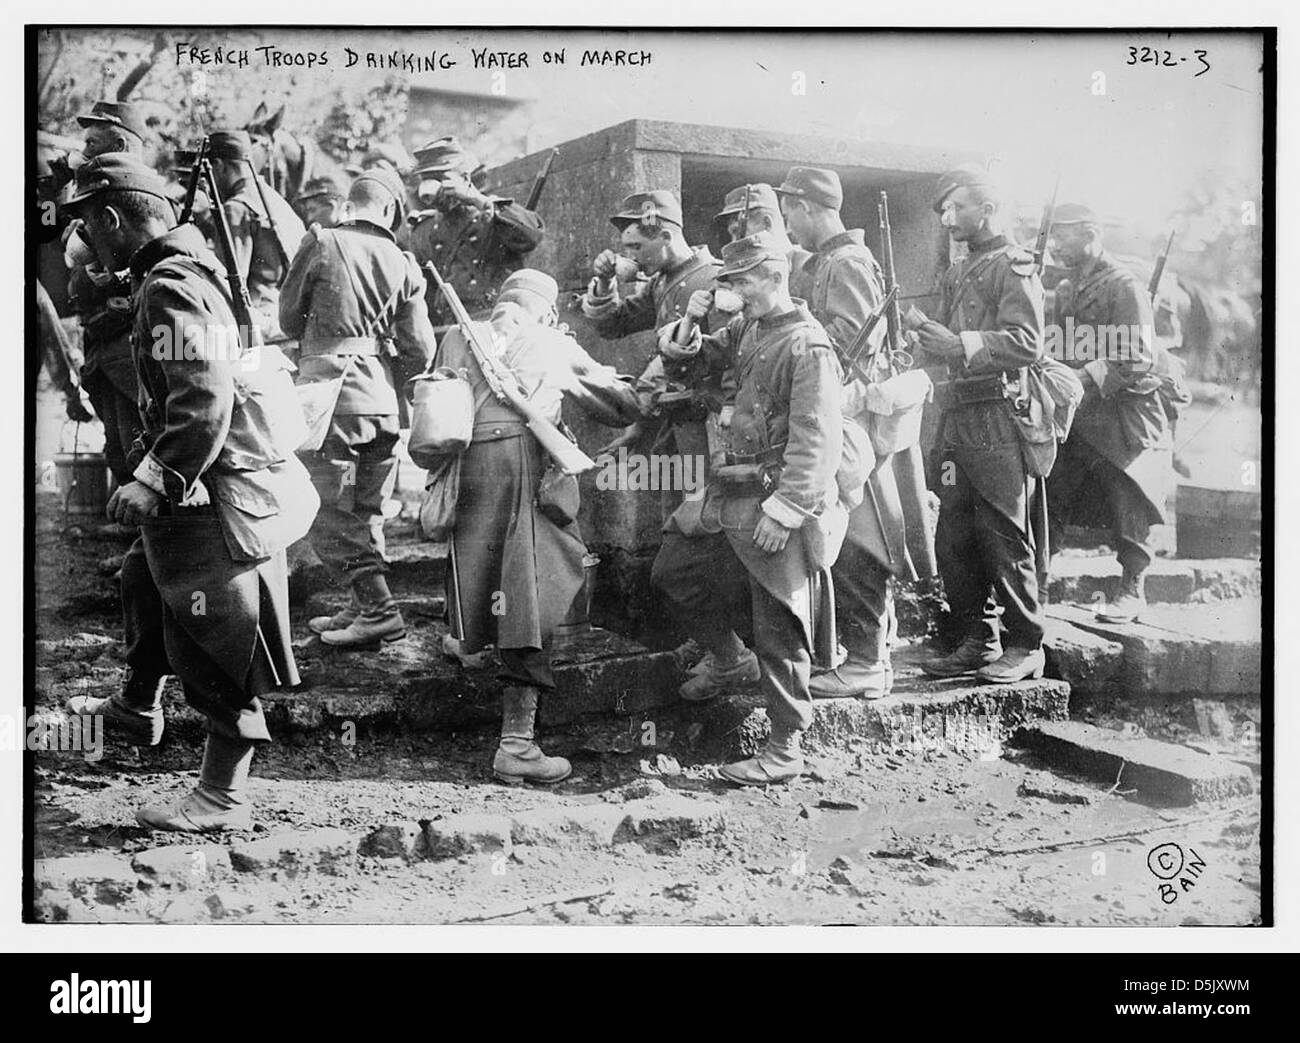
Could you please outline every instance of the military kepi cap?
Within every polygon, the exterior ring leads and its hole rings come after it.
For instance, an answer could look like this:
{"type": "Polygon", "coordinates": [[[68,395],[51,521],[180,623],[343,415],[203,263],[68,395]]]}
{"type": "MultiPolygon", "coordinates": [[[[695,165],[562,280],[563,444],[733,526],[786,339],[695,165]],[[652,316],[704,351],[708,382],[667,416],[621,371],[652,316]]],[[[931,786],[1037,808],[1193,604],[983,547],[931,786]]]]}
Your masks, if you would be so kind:
{"type": "Polygon", "coordinates": [[[113,125],[132,134],[143,142],[146,135],[145,123],[133,104],[121,102],[99,101],[92,106],[91,112],[77,117],[78,123],[83,127],[88,127],[96,123],[113,125]]]}
{"type": "Polygon", "coordinates": [[[476,158],[464,148],[455,136],[446,136],[427,143],[414,151],[415,164],[414,175],[423,175],[443,173],[453,171],[472,171],[478,164],[476,158]]]}
{"type": "Polygon", "coordinates": [[[777,194],[795,196],[837,210],[843,205],[843,192],[839,176],[834,170],[805,167],[792,167],[783,183],[774,190],[777,194]]]}
{"type": "Polygon", "coordinates": [[[787,250],[770,231],[763,231],[725,245],[722,249],[722,267],[717,277],[723,279],[749,270],[761,263],[771,260],[788,263],[787,250]]]}
{"type": "Polygon", "coordinates": [[[509,275],[503,282],[496,302],[509,301],[519,302],[523,296],[534,295],[550,306],[554,306],[558,296],[558,285],[555,279],[548,274],[535,269],[526,268],[517,270],[509,275]]]}
{"type": "Polygon", "coordinates": [[[239,161],[252,161],[252,141],[247,131],[241,130],[220,130],[212,132],[209,136],[209,150],[212,157],[220,159],[239,161]]]}
{"type": "Polygon", "coordinates": [[[666,189],[648,192],[634,193],[625,197],[620,206],[619,211],[610,217],[610,222],[620,230],[632,223],[655,224],[661,222],[667,222],[680,228],[683,222],[681,206],[675,196],[666,189]]]}
{"type": "Polygon", "coordinates": [[[139,160],[125,153],[106,153],[90,160],[77,169],[72,195],[64,206],[74,207],[102,193],[112,191],[134,191],[156,196],[161,199],[168,199],[166,183],[154,170],[139,160]]]}
{"type": "Polygon", "coordinates": [[[407,199],[405,188],[398,173],[390,167],[382,166],[368,169],[362,172],[353,182],[353,187],[363,182],[373,182],[381,186],[396,202],[399,215],[403,213],[406,207],[407,199]]]}
{"type": "Polygon", "coordinates": [[[769,183],[756,183],[739,187],[728,192],[724,200],[723,209],[715,216],[716,220],[744,211],[746,207],[746,197],[748,193],[748,210],[771,210],[779,213],[779,205],[775,191],[769,183]]]}
{"type": "Polygon", "coordinates": [[[1052,226],[1079,224],[1100,225],[1101,221],[1096,213],[1089,207],[1083,204],[1073,203],[1064,203],[1057,206],[1052,216],[1052,226]]]}
{"type": "Polygon", "coordinates": [[[993,179],[986,168],[978,164],[968,163],[949,170],[940,177],[938,187],[932,208],[937,214],[942,212],[944,202],[951,193],[962,187],[976,187],[991,188],[994,184],[993,179]]]}

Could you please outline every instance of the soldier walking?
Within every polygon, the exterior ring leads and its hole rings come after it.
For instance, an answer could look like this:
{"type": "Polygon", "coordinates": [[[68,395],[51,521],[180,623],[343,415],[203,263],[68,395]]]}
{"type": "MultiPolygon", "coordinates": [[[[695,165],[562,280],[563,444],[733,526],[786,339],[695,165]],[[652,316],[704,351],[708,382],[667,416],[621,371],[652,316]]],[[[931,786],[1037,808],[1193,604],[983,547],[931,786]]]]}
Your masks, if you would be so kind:
{"type": "Polygon", "coordinates": [[[371,646],[405,636],[405,625],[386,582],[383,504],[391,495],[397,475],[399,427],[398,390],[409,376],[424,371],[436,348],[425,300],[425,279],[414,256],[398,247],[393,234],[400,225],[404,202],[403,184],[393,171],[376,167],[358,176],[349,190],[350,219],[331,230],[312,225],[290,269],[279,299],[279,322],[287,335],[300,339],[299,382],[318,385],[324,394],[336,393],[332,407],[325,403],[327,429],[318,449],[302,454],[322,503],[309,535],[319,558],[351,587],[352,603],[334,616],[314,617],[308,624],[326,645],[341,647],[371,646]],[[388,344],[395,345],[396,358],[387,358],[388,344]]]}
{"type": "Polygon", "coordinates": [[[1143,577],[1151,562],[1150,526],[1165,523],[1165,507],[1173,481],[1173,427],[1179,409],[1191,401],[1182,379],[1182,364],[1155,340],[1151,303],[1138,278],[1103,250],[1100,221],[1092,210],[1080,204],[1063,204],[1056,209],[1052,227],[1052,257],[1069,272],[1056,289],[1054,319],[1064,350],[1059,357],[1078,372],[1085,389],[1069,438],[1063,443],[1048,484],[1053,549],[1059,549],[1064,524],[1100,520],[1109,527],[1122,573],[1118,597],[1096,610],[1099,621],[1121,624],[1138,621],[1145,606],[1143,577]]]}
{"type": "MultiPolygon", "coordinates": [[[[289,632],[286,547],[307,532],[317,501],[306,472],[292,452],[303,426],[283,355],[273,346],[248,348],[234,333],[239,328],[225,284],[225,272],[192,224],[178,227],[162,178],[130,156],[108,153],[81,167],[70,207],[84,218],[91,243],[107,271],[130,268],[136,303],[132,340],[141,389],[143,434],[130,459],[133,478],[117,489],[109,503],[109,515],[124,525],[140,525],[138,548],[163,599],[163,630],[170,667],[180,676],[187,701],[206,716],[208,732],[197,787],[175,804],[144,807],[136,818],[148,828],[192,832],[249,827],[250,813],[245,790],[254,748],[270,740],[259,696],[299,682],[289,632]]],[[[76,698],[68,706],[76,714],[102,714],[110,728],[143,745],[157,744],[162,735],[161,689],[101,699],[76,698]]],[[[124,567],[124,598],[130,599],[129,575],[124,567]]]]}

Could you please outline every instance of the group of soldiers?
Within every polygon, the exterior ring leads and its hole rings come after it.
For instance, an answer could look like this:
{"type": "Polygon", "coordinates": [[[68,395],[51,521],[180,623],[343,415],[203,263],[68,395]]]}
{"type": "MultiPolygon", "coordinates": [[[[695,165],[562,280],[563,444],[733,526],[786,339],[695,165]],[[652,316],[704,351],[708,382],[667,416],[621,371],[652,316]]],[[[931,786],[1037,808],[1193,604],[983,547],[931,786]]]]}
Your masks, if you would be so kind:
{"type": "MultiPolygon", "coordinates": [[[[140,160],[146,131],[128,104],[99,102],[85,117],[85,161],[60,199],[64,252],[86,348],[79,380],[106,429],[108,461],[116,480],[109,516],[141,531],[122,564],[127,679],[120,693],[71,703],[139,744],[162,739],[162,679],[173,673],[210,723],[198,787],[178,803],[141,810],[150,827],[198,832],[247,824],[246,782],[254,748],[269,739],[258,696],[298,681],[289,635],[285,548],[304,536],[352,594],[348,607],[308,622],[327,647],[363,649],[403,638],[406,627],[386,582],[383,509],[393,490],[409,387],[432,373],[460,374],[472,400],[472,434],[448,453],[456,485],[447,580],[449,627],[463,655],[495,646],[503,671],[503,721],[492,772],[504,782],[559,782],[572,772],[566,759],[545,755],[533,735],[538,701],[554,690],[550,658],[555,632],[583,591],[585,546],[577,522],[575,477],[557,471],[527,419],[493,385],[504,371],[547,424],[560,427],[565,402],[622,431],[615,443],[707,458],[707,485],[696,495],[670,497],[651,580],[704,653],[679,691],[684,701],[707,701],[737,684],[760,684],[772,732],[757,756],[718,769],[732,783],[761,786],[797,777],[815,698],[881,698],[892,689],[893,583],[939,573],[961,639],[922,665],[930,675],[1005,684],[1043,674],[1043,592],[1050,548],[1076,510],[1105,511],[1124,572],[1121,596],[1100,611],[1119,623],[1139,618],[1151,525],[1162,520],[1176,410],[1185,399],[1175,364],[1149,342],[1069,370],[1045,355],[1043,291],[1035,257],[1007,238],[999,189],[980,167],[958,167],[937,184],[933,211],[965,255],[944,272],[933,318],[915,306],[881,323],[891,295],[862,231],[844,227],[842,183],[833,170],[794,166],[780,185],[745,184],[726,194],[716,225],[729,241],[718,258],[685,238],[681,201],[666,188],[629,194],[611,218],[619,248],[597,251],[581,308],[604,339],[654,330],[657,351],[635,380],[595,361],[560,322],[557,281],[525,263],[546,232],[534,210],[481,190],[478,160],[453,137],[431,141],[408,162],[392,147],[372,150],[346,187],[309,181],[295,209],[259,177],[246,131],[214,130],[197,153],[177,156],[177,176],[197,185],[194,166],[209,164],[220,218],[206,236],[190,188],[178,224],[175,187],[140,160]],[[237,358],[193,352],[158,358],[155,330],[241,326],[231,267],[246,280],[249,329],[237,358]],[[927,469],[913,418],[936,396],[939,433],[927,469]],[[425,279],[428,264],[456,293],[474,321],[463,323],[425,279]],[[929,524],[926,479],[940,500],[937,529],[929,524]]],[[[1121,325],[1149,338],[1152,310],[1142,287],[1101,248],[1101,221],[1084,206],[1058,208],[1052,251],[1071,276],[1057,291],[1055,322],[1121,325]]],[[[86,409],[69,375],[69,409],[86,409]]]]}

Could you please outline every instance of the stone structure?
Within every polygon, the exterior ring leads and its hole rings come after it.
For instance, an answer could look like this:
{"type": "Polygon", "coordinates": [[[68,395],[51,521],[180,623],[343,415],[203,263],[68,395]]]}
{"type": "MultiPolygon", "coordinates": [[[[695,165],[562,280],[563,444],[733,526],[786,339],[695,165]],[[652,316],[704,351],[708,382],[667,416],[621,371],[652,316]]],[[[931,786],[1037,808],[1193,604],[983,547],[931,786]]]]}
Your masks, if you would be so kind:
{"type": "MultiPolygon", "coordinates": [[[[897,270],[903,294],[924,309],[938,273],[948,264],[948,241],[930,207],[936,176],[975,155],[909,146],[646,120],[631,120],[556,146],[560,149],[538,209],[547,226],[547,237],[530,259],[533,265],[553,274],[561,286],[561,316],[592,356],[631,374],[639,374],[655,348],[650,332],[612,342],[599,338],[574,303],[590,278],[591,260],[603,249],[617,245],[617,234],[607,220],[624,196],[635,191],[670,188],[683,200],[686,241],[721,251],[712,221],[729,189],[748,182],[780,184],[791,165],[830,167],[839,172],[844,188],[843,216],[847,226],[864,228],[868,247],[878,253],[877,192],[888,190],[897,270]]],[[[589,545],[603,558],[593,615],[602,625],[652,638],[666,633],[651,601],[646,580],[659,541],[660,503],[658,492],[599,491],[591,475],[584,478],[582,528],[589,545]]],[[[550,148],[487,171],[488,191],[523,198],[550,148]]],[[[605,443],[611,435],[575,417],[570,421],[589,451],[605,443]]]]}

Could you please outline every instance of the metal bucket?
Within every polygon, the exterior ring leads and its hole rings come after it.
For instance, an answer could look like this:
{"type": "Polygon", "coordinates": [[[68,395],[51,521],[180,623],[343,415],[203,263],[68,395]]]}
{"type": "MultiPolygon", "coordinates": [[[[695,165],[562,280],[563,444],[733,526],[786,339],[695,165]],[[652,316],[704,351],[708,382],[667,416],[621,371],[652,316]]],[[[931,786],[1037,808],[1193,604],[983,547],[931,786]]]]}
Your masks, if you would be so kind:
{"type": "Polygon", "coordinates": [[[80,517],[104,517],[109,497],[109,474],[104,454],[100,452],[82,451],[79,447],[79,429],[81,424],[76,424],[71,452],[64,447],[62,434],[60,440],[60,451],[54,454],[56,487],[62,500],[65,515],[80,517]]]}

